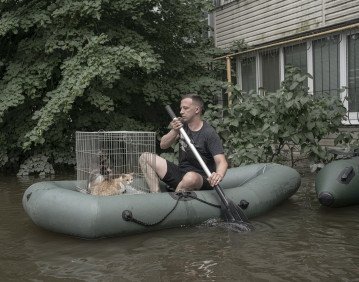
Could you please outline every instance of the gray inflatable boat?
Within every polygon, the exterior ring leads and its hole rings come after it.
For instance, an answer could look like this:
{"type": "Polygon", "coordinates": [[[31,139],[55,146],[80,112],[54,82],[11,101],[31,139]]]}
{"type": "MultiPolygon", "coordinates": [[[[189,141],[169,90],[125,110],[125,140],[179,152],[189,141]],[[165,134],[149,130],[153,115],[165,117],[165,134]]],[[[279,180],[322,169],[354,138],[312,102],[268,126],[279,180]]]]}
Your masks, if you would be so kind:
{"type": "MultiPolygon", "coordinates": [[[[36,225],[51,231],[78,237],[91,239],[107,237],[122,236],[162,229],[201,224],[210,218],[221,218],[220,199],[214,190],[201,191],[179,194],[172,192],[132,194],[124,194],[113,196],[95,196],[79,192],[77,188],[77,180],[71,181],[49,181],[36,183],[30,186],[24,193],[22,203],[27,214],[36,225]]],[[[295,170],[286,166],[271,163],[249,165],[229,169],[221,184],[227,198],[240,206],[249,219],[269,211],[279,204],[293,195],[300,186],[300,174],[295,170]]]]}

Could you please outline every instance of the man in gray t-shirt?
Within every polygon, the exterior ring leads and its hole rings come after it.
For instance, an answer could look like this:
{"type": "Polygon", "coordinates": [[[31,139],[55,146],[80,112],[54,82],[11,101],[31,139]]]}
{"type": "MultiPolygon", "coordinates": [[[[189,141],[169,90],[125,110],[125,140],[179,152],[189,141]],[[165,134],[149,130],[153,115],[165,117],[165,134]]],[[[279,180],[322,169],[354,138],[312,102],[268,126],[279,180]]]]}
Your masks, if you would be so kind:
{"type": "MultiPolygon", "coordinates": [[[[213,156],[224,153],[222,143],[220,138],[212,126],[211,126],[205,121],[203,121],[203,125],[200,130],[196,131],[191,131],[186,122],[183,126],[184,129],[194,145],[201,156],[206,165],[211,172],[216,171],[216,167],[215,162],[213,156]]],[[[179,166],[179,168],[185,171],[194,171],[206,176],[200,164],[182,136],[180,136],[179,166]]]]}
{"type": "Polygon", "coordinates": [[[202,120],[202,113],[204,104],[202,99],[199,95],[193,94],[188,94],[182,97],[180,111],[181,117],[174,119],[171,123],[171,130],[165,135],[161,139],[160,145],[162,149],[166,149],[179,140],[180,142],[180,149],[179,164],[177,165],[151,153],[143,153],[140,158],[140,165],[145,177],[151,192],[159,192],[158,177],[169,186],[177,191],[186,191],[210,189],[222,180],[228,168],[228,164],[224,155],[222,143],[216,131],[206,122],[202,120]],[[208,178],[199,163],[186,143],[182,138],[179,129],[183,127],[212,174],[208,178]]]}

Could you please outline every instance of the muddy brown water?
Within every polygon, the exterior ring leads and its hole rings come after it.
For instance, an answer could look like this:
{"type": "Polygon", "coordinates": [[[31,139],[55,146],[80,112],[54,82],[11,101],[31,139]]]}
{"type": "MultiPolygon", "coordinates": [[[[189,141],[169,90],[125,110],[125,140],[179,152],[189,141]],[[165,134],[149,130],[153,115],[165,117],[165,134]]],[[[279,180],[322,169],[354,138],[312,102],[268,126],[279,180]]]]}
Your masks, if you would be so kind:
{"type": "MultiPolygon", "coordinates": [[[[306,170],[301,169],[302,185],[293,197],[266,214],[250,220],[256,228],[255,232],[245,233],[238,233],[214,226],[184,227],[119,238],[113,238],[97,240],[84,240],[50,232],[35,226],[24,212],[21,201],[24,190],[34,182],[47,180],[34,177],[24,178],[2,174],[0,184],[0,277],[1,281],[188,281],[344,281],[359,281],[359,206],[334,209],[322,208],[315,197],[314,182],[315,175],[306,170]]],[[[75,174],[55,176],[54,180],[74,179],[75,174]]]]}

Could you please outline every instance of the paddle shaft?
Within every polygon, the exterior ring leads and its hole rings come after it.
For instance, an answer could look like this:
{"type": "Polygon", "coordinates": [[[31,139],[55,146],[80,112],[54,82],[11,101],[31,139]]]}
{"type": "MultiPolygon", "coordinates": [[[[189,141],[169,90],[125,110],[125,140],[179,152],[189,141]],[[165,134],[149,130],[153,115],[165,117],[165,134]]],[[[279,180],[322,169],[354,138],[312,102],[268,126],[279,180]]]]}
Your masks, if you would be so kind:
{"type": "MultiPolygon", "coordinates": [[[[180,132],[184,138],[186,142],[195,156],[197,160],[208,177],[212,174],[209,170],[207,166],[198,152],[196,148],[191,140],[188,136],[186,132],[183,128],[180,128],[180,132]]],[[[229,203],[224,194],[223,190],[219,185],[215,185],[214,188],[218,194],[221,200],[226,207],[229,207],[229,203]]],[[[168,104],[165,108],[173,120],[177,118],[175,114],[169,105],[168,104]]]]}

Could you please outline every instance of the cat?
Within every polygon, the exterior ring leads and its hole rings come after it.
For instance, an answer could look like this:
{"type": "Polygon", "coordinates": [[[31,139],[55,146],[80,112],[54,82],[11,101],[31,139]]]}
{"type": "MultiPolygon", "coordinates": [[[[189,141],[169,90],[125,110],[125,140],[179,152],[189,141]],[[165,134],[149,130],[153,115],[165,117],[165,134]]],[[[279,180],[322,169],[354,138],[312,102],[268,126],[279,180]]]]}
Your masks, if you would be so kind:
{"type": "Polygon", "coordinates": [[[92,170],[89,176],[88,184],[87,188],[87,192],[90,193],[93,186],[95,186],[101,184],[102,182],[111,180],[112,176],[112,172],[111,169],[108,168],[106,171],[105,175],[101,173],[100,169],[96,169],[92,170]]]}
{"type": "Polygon", "coordinates": [[[135,173],[130,173],[128,174],[121,174],[118,178],[110,179],[104,179],[100,182],[98,178],[96,178],[94,183],[89,183],[90,190],[89,190],[91,195],[107,196],[123,194],[126,190],[126,185],[132,184],[133,180],[133,174],[135,173]]]}
{"type": "Polygon", "coordinates": [[[97,160],[97,164],[98,168],[94,169],[92,169],[89,175],[89,178],[87,188],[87,193],[91,193],[92,186],[98,185],[99,184],[105,181],[109,180],[113,178],[112,171],[110,168],[109,159],[107,154],[102,150],[98,150],[97,155],[96,153],[97,160]]]}

